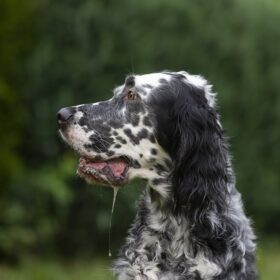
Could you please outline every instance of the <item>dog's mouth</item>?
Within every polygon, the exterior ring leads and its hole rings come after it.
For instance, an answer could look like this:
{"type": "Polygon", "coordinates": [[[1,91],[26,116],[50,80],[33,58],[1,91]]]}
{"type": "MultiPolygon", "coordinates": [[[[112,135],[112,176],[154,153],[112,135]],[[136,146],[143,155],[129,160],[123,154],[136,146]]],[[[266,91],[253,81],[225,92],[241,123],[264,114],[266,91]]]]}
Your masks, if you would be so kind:
{"type": "Polygon", "coordinates": [[[104,185],[121,186],[127,183],[128,179],[128,171],[129,167],[128,160],[122,157],[105,160],[98,160],[90,159],[85,157],[81,157],[78,164],[77,173],[80,177],[84,178],[87,182],[92,183],[96,183],[104,185]]]}

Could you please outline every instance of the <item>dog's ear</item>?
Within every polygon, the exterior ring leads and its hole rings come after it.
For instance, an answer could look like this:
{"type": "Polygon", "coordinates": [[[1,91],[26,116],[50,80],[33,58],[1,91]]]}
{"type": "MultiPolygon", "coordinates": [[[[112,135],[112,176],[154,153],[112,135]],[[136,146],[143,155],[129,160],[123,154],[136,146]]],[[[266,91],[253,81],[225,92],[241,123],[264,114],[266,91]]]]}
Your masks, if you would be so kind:
{"type": "Polygon", "coordinates": [[[229,163],[227,156],[227,148],[223,136],[223,132],[218,120],[218,116],[215,109],[210,106],[206,97],[204,88],[197,88],[189,84],[180,82],[176,85],[175,101],[172,107],[171,116],[171,121],[174,127],[173,136],[173,140],[170,153],[173,158],[173,167],[172,178],[174,189],[174,193],[175,207],[177,211],[181,211],[185,209],[187,213],[193,217],[200,215],[214,207],[215,207],[217,212],[225,204],[227,189],[227,185],[229,178],[227,167],[229,163]]]}

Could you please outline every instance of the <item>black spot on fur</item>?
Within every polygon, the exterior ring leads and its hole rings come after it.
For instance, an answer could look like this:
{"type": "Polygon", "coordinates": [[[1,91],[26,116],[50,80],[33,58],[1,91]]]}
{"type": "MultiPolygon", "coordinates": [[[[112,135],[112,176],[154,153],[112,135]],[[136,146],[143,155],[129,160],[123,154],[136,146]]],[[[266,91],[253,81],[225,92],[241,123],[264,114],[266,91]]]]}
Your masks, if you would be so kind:
{"type": "Polygon", "coordinates": [[[161,257],[164,261],[167,257],[167,254],[164,252],[161,253],[161,257]]]}
{"type": "Polygon", "coordinates": [[[139,169],[141,167],[140,163],[136,160],[132,160],[131,159],[130,164],[133,168],[139,169]]]}
{"type": "Polygon", "coordinates": [[[166,181],[165,179],[157,178],[158,179],[153,179],[152,182],[153,185],[159,185],[167,182],[166,181]]]}
{"type": "Polygon", "coordinates": [[[137,135],[138,139],[141,140],[145,138],[148,138],[148,133],[147,129],[145,129],[143,128],[137,135]]]}
{"type": "Polygon", "coordinates": [[[152,89],[153,88],[152,85],[148,84],[143,84],[145,85],[141,85],[145,88],[152,89]]]}
{"type": "Polygon", "coordinates": [[[92,145],[90,144],[84,144],[84,148],[88,151],[90,151],[92,147],[92,145]]]}
{"type": "Polygon", "coordinates": [[[118,136],[115,138],[123,144],[126,144],[127,142],[123,137],[119,136],[118,136]]]}
{"type": "Polygon", "coordinates": [[[117,144],[113,147],[118,148],[120,148],[123,147],[119,144],[117,144]]]}
{"type": "Polygon", "coordinates": [[[133,116],[132,114],[131,121],[131,122],[133,126],[137,126],[139,123],[140,117],[139,116],[134,114],[133,116]]]}
{"type": "Polygon", "coordinates": [[[157,150],[153,148],[151,150],[151,154],[156,155],[157,155],[157,150]]]}
{"type": "Polygon", "coordinates": [[[109,157],[114,155],[115,153],[115,152],[110,150],[110,151],[107,152],[106,155],[109,156],[109,157]]]}
{"type": "Polygon", "coordinates": [[[154,135],[152,134],[150,134],[149,139],[152,143],[156,143],[156,140],[154,135]]]}
{"type": "Polygon", "coordinates": [[[159,170],[159,174],[160,173],[165,170],[164,166],[158,163],[159,164],[155,164],[155,168],[156,168],[158,172],[159,170]]]}
{"type": "Polygon", "coordinates": [[[119,121],[114,120],[110,120],[108,123],[108,125],[116,129],[119,128],[123,127],[122,126],[122,123],[119,121]]]}
{"type": "Polygon", "coordinates": [[[81,117],[78,123],[79,125],[83,127],[86,126],[87,126],[88,122],[86,117],[84,116],[82,117],[81,117]]]}
{"type": "Polygon", "coordinates": [[[138,141],[137,137],[135,137],[132,133],[131,129],[126,128],[125,130],[124,128],[124,132],[128,137],[134,144],[139,144],[139,139],[138,141]]]}
{"type": "Polygon", "coordinates": [[[167,84],[168,82],[166,79],[162,78],[158,80],[160,81],[159,82],[162,84],[167,84]]]}
{"type": "Polygon", "coordinates": [[[146,127],[147,126],[151,127],[152,125],[151,120],[150,122],[149,116],[145,116],[143,120],[143,123],[146,127]]]}

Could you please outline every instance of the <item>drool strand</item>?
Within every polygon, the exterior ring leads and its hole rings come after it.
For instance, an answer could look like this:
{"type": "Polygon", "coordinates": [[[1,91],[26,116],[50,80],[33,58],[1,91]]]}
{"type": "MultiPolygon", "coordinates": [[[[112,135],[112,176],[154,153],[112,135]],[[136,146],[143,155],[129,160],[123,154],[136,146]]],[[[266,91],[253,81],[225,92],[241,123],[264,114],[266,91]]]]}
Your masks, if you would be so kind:
{"type": "Polygon", "coordinates": [[[114,186],[112,186],[113,190],[113,199],[111,211],[109,227],[109,241],[108,239],[109,247],[109,252],[108,254],[110,258],[112,256],[111,249],[111,237],[112,223],[112,219],[115,207],[115,205],[117,194],[119,190],[119,188],[114,186]]]}

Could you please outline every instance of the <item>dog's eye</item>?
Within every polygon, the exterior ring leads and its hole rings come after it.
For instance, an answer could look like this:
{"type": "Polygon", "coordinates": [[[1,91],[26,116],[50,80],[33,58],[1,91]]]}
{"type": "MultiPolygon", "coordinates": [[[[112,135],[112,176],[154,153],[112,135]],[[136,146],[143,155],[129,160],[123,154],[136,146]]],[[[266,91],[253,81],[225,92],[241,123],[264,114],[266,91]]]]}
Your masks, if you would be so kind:
{"type": "Polygon", "coordinates": [[[139,100],[141,99],[139,95],[135,92],[131,90],[130,89],[124,97],[125,100],[139,100]]]}

